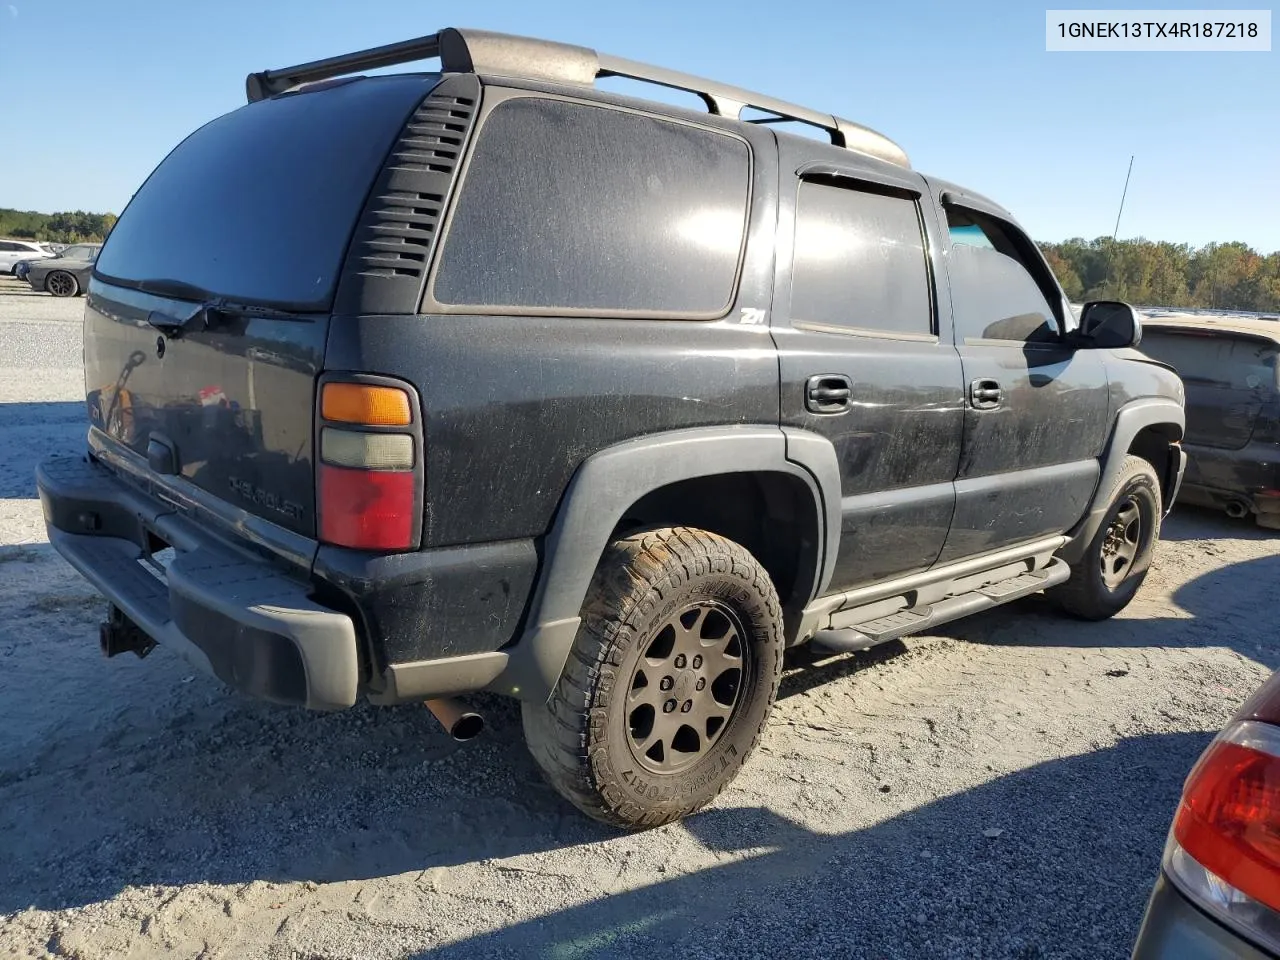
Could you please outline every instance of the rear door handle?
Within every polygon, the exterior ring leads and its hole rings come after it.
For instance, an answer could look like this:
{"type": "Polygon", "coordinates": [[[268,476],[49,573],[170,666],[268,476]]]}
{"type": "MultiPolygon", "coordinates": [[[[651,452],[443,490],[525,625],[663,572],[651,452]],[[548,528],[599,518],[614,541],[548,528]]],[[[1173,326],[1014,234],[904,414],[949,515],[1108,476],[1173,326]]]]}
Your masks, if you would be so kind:
{"type": "Polygon", "coordinates": [[[814,375],[807,379],[805,391],[805,407],[811,412],[821,414],[836,414],[846,412],[850,407],[852,395],[852,384],[849,377],[837,374],[814,375]]]}
{"type": "Polygon", "coordinates": [[[1002,391],[998,382],[992,379],[977,379],[971,382],[969,390],[969,397],[972,407],[976,409],[992,409],[998,407],[1002,399],[1002,391]]]}

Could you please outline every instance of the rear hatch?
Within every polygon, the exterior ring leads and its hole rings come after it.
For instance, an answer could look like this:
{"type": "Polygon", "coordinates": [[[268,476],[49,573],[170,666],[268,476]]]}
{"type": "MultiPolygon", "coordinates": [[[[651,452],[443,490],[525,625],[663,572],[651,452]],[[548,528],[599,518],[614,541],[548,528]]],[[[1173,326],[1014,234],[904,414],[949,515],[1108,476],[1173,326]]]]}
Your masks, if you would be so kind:
{"type": "Polygon", "coordinates": [[[1154,359],[1167,363],[1177,371],[1186,388],[1186,443],[1221,449],[1240,449],[1247,445],[1262,419],[1273,416],[1277,391],[1277,345],[1268,339],[1223,331],[1146,326],[1140,349],[1154,359]]]}
{"type": "Polygon", "coordinates": [[[355,226],[373,183],[406,120],[439,79],[438,74],[342,80],[248,105],[209,123],[186,139],[160,164],[125,209],[98,258],[85,315],[85,376],[90,421],[97,430],[146,460],[154,473],[179,475],[209,494],[300,534],[315,536],[316,522],[313,448],[315,392],[340,273],[355,226]]]}

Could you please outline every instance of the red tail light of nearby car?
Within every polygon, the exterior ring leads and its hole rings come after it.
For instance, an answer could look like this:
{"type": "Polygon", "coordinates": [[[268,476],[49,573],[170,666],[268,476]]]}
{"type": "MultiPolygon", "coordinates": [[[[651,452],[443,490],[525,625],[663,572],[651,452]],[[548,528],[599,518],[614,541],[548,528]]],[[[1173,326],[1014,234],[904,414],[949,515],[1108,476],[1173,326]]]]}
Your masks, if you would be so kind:
{"type": "Polygon", "coordinates": [[[1166,852],[1165,869],[1188,896],[1229,924],[1273,949],[1280,949],[1280,674],[1239,712],[1237,721],[1225,729],[1203,754],[1187,779],[1166,852]]]}
{"type": "Polygon", "coordinates": [[[317,494],[320,541],[329,544],[367,550],[406,550],[417,546],[421,489],[420,431],[414,428],[413,398],[407,389],[379,384],[329,382],[322,385],[317,409],[320,422],[317,470],[317,494]]]}

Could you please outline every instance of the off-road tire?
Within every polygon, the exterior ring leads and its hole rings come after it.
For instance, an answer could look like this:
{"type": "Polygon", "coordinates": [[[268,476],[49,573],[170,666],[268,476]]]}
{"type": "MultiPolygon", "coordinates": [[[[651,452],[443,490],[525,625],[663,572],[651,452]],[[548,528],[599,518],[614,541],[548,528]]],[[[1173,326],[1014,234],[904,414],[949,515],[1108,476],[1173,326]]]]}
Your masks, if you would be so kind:
{"type": "Polygon", "coordinates": [[[529,748],[548,782],[571,803],[593,818],[626,829],[649,828],[683,818],[710,802],[732,780],[760,739],[775,700],[782,669],[783,638],[781,608],[769,575],[745,548],[718,535],[686,526],[648,530],[613,542],[603,554],[584,602],[581,625],[558,683],[547,703],[523,703],[523,725],[529,748]],[[653,772],[634,751],[636,735],[627,707],[636,671],[648,669],[639,661],[686,609],[699,604],[719,605],[741,628],[742,670],[731,715],[691,766],[672,773],[653,772]]]}
{"type": "Polygon", "coordinates": [[[1064,611],[1081,619],[1098,621],[1110,618],[1125,608],[1137,592],[1149,569],[1159,537],[1163,512],[1159,480],[1151,463],[1139,457],[1128,455],[1110,491],[1108,509],[1100,528],[1080,559],[1072,565],[1070,580],[1046,593],[1064,611]],[[1117,517],[1131,503],[1138,507],[1141,525],[1136,554],[1118,583],[1108,586],[1103,577],[1103,554],[1117,517]]]}

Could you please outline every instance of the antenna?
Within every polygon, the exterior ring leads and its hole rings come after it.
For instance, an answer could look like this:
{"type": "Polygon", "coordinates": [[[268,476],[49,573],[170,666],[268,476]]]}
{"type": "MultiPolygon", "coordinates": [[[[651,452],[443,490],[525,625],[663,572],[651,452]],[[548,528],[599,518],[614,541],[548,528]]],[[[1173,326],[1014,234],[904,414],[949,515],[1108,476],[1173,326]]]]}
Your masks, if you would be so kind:
{"type": "Polygon", "coordinates": [[[1134,157],[1132,154],[1125,182],[1114,231],[1113,232],[1113,242],[1118,234],[1118,229],[1124,205],[1134,161],[1134,157]]]}

